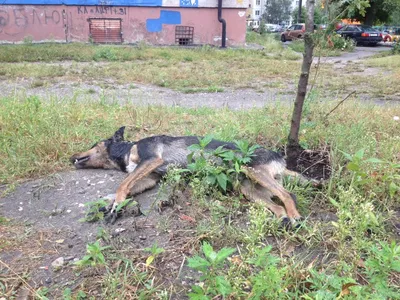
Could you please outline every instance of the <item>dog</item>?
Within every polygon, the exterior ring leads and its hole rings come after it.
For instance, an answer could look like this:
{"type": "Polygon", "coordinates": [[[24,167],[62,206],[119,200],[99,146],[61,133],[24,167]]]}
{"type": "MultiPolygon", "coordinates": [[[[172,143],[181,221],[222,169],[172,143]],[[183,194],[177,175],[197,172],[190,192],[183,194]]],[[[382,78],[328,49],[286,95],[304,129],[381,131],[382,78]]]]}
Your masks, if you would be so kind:
{"type": "MultiPolygon", "coordinates": [[[[77,153],[71,156],[70,161],[77,169],[87,168],[116,169],[129,173],[117,189],[115,199],[108,209],[106,221],[114,223],[117,218],[116,207],[130,195],[135,195],[154,187],[167,172],[168,167],[172,165],[184,168],[189,164],[187,157],[191,152],[188,147],[199,142],[200,136],[180,136],[176,137],[163,135],[149,137],[133,142],[123,140],[125,127],[121,127],[109,138],[101,141],[92,146],[88,151],[77,153]]],[[[277,217],[282,219],[285,224],[295,223],[300,220],[301,216],[296,207],[296,196],[285,189],[282,184],[282,176],[289,176],[295,178],[301,182],[310,182],[317,183],[316,180],[308,179],[296,172],[288,170],[283,156],[276,152],[260,147],[255,150],[251,160],[245,167],[246,177],[240,184],[240,191],[248,200],[264,204],[277,217]],[[274,196],[279,198],[284,206],[279,205],[272,201],[274,196]]],[[[238,150],[234,143],[220,141],[214,139],[206,146],[205,150],[214,150],[220,147],[227,150],[238,150]]]]}

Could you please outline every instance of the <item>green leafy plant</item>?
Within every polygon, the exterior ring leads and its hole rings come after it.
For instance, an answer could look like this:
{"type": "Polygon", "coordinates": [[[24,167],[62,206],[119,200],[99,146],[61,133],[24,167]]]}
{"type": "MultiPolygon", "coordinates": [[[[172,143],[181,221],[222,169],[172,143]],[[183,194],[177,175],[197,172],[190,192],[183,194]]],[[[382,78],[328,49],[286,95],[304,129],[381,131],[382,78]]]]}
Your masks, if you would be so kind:
{"type": "Polygon", "coordinates": [[[146,266],[152,265],[151,264],[155,259],[158,256],[166,250],[163,248],[159,248],[156,242],[151,248],[144,248],[144,251],[151,253],[151,254],[146,260],[146,266]]]}
{"type": "Polygon", "coordinates": [[[246,173],[242,167],[251,161],[251,157],[254,156],[254,152],[259,146],[257,145],[249,146],[248,142],[244,141],[234,141],[237,149],[233,150],[227,149],[221,146],[216,149],[211,151],[206,148],[208,144],[212,141],[213,137],[212,135],[207,135],[196,144],[192,145],[188,148],[192,152],[188,157],[188,169],[195,177],[205,177],[208,184],[215,186],[225,192],[230,185],[235,189],[239,186],[240,175],[246,173]]]}
{"type": "Polygon", "coordinates": [[[101,210],[106,207],[108,203],[106,199],[98,199],[100,200],[88,202],[84,204],[88,209],[86,212],[85,217],[80,221],[89,222],[96,222],[96,221],[104,219],[104,211],[101,210]]]}
{"type": "Polygon", "coordinates": [[[399,291],[394,282],[390,282],[390,275],[399,274],[400,272],[400,245],[397,245],[393,240],[391,244],[384,242],[379,242],[379,246],[373,245],[370,249],[371,254],[364,264],[366,268],[365,273],[369,282],[369,287],[368,292],[372,294],[378,294],[381,299],[387,298],[394,299],[399,296],[399,291]]]}
{"type": "Polygon", "coordinates": [[[275,299],[280,298],[286,287],[283,283],[283,279],[287,271],[286,268],[279,268],[278,266],[280,259],[270,253],[272,246],[268,246],[260,249],[255,249],[255,256],[247,261],[248,263],[254,266],[250,280],[252,287],[252,289],[248,299],[275,299]]]}
{"type": "Polygon", "coordinates": [[[205,257],[195,256],[188,259],[188,265],[189,267],[201,272],[203,275],[199,278],[202,282],[201,284],[192,286],[192,292],[188,294],[189,298],[198,300],[201,299],[209,299],[209,296],[216,296],[221,295],[224,297],[230,294],[232,290],[232,288],[228,280],[222,275],[226,259],[237,250],[233,248],[223,248],[219,251],[215,252],[210,244],[204,241],[202,248],[202,251],[205,257]]]}
{"type": "Polygon", "coordinates": [[[341,151],[345,157],[349,162],[346,166],[347,169],[352,172],[353,176],[352,178],[351,185],[358,186],[362,186],[373,183],[375,186],[382,182],[385,186],[383,193],[389,192],[389,195],[392,199],[400,190],[400,174],[397,172],[400,168],[400,164],[396,163],[387,162],[377,158],[372,158],[364,159],[364,148],[351,155],[341,151]],[[375,165],[379,165],[384,171],[380,172],[376,171],[372,172],[367,172],[364,165],[369,163],[375,165]]]}
{"type": "Polygon", "coordinates": [[[96,242],[91,244],[87,244],[87,251],[86,249],[87,254],[80,260],[74,263],[78,266],[84,267],[85,266],[91,266],[104,265],[105,263],[105,258],[103,252],[105,250],[110,248],[110,246],[101,246],[98,240],[96,242]]]}

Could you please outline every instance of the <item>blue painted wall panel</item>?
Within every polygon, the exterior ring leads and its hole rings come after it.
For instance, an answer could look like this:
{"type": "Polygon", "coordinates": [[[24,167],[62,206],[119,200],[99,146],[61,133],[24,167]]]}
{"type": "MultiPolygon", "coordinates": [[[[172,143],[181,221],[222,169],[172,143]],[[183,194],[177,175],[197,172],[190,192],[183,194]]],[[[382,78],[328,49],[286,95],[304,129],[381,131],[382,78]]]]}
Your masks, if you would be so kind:
{"type": "Polygon", "coordinates": [[[83,6],[96,5],[104,5],[127,6],[162,6],[162,0],[4,0],[0,2],[4,5],[79,5],[83,6]]]}
{"type": "Polygon", "coordinates": [[[156,19],[147,19],[146,22],[146,28],[148,32],[161,32],[162,30],[162,25],[164,24],[177,25],[181,24],[181,15],[179,11],[171,11],[161,10],[160,13],[160,18],[156,19]]]}

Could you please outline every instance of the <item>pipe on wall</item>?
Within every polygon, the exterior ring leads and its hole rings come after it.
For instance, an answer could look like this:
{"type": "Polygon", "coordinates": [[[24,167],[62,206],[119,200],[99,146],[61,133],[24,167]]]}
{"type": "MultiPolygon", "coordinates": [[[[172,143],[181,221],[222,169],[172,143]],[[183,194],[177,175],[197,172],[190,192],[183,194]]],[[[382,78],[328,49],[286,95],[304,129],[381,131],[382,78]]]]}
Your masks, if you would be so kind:
{"type": "Polygon", "coordinates": [[[218,20],[221,24],[222,22],[222,37],[221,48],[226,48],[226,22],[222,17],[222,0],[218,0],[218,20]]]}

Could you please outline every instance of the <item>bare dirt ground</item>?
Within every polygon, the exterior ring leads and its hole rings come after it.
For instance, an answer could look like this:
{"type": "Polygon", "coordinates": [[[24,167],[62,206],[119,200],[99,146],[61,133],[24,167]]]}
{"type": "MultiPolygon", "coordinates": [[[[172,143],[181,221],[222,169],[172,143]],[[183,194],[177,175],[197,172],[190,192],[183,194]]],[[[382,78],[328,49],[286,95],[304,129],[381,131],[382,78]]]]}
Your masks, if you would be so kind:
{"type": "MultiPolygon", "coordinates": [[[[126,174],[120,172],[96,170],[72,170],[18,185],[15,190],[6,194],[0,202],[0,280],[5,287],[0,290],[0,295],[6,299],[17,296],[21,299],[27,299],[30,288],[48,287],[53,290],[48,297],[56,299],[66,287],[73,289],[79,286],[84,280],[96,280],[100,274],[76,274],[72,264],[84,256],[87,243],[93,242],[98,238],[99,228],[105,230],[109,238],[108,243],[123,251],[133,250],[139,257],[143,248],[152,246],[156,242],[168,252],[158,266],[160,271],[165,270],[164,280],[174,284],[178,296],[180,287],[187,286],[194,275],[184,266],[182,269],[182,257],[189,255],[192,247],[199,240],[193,240],[194,225],[196,221],[190,210],[190,198],[183,195],[177,204],[160,213],[155,202],[160,197],[156,189],[143,193],[136,198],[144,215],[136,216],[125,216],[112,225],[105,226],[102,222],[91,223],[79,221],[85,216],[85,204],[113,193],[126,174]],[[60,257],[63,261],[60,266],[54,266],[54,261],[60,257]]],[[[208,106],[213,107],[228,107],[232,109],[241,109],[262,106],[279,98],[285,101],[292,100],[293,95],[278,95],[274,92],[258,93],[253,90],[236,90],[213,93],[184,94],[164,88],[138,85],[134,90],[126,86],[116,87],[113,91],[113,96],[120,101],[130,101],[141,104],[178,105],[188,107],[208,106]]],[[[24,90],[25,94],[44,95],[56,94],[71,97],[79,92],[73,83],[54,84],[54,86],[29,89],[27,81],[9,83],[1,80],[0,85],[3,96],[24,90]]],[[[81,90],[94,89],[96,94],[81,93],[86,96],[99,98],[97,94],[102,92],[97,85],[80,85],[81,90]]],[[[312,155],[303,155],[300,164],[313,165],[312,155]]],[[[374,54],[376,48],[370,52],[366,47],[361,51],[374,54]]],[[[92,291],[92,295],[100,294],[101,288],[99,284],[98,291],[92,291]]]]}

